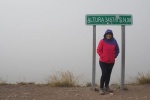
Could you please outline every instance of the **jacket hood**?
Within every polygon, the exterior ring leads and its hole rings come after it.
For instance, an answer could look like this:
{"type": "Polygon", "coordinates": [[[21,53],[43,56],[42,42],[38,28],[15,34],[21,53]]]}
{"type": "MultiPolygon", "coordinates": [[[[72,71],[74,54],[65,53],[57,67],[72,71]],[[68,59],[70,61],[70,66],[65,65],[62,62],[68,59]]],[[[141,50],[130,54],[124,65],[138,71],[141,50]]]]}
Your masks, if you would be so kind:
{"type": "Polygon", "coordinates": [[[104,35],[104,38],[106,38],[106,34],[109,34],[107,33],[112,34],[112,38],[113,38],[113,34],[112,30],[108,29],[107,29],[104,35]]]}

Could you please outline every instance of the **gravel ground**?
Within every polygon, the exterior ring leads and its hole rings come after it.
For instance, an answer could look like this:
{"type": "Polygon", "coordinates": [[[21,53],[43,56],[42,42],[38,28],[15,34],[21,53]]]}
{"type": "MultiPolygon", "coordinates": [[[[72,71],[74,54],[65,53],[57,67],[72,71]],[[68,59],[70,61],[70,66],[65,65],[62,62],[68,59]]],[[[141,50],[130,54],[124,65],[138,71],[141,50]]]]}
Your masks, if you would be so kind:
{"type": "Polygon", "coordinates": [[[121,90],[114,86],[111,86],[111,87],[114,91],[114,93],[106,93],[106,95],[99,95],[99,92],[97,91],[93,91],[88,87],[51,87],[44,85],[0,85],[0,100],[150,100],[150,85],[126,85],[127,90],[125,90],[121,91],[121,90]]]}

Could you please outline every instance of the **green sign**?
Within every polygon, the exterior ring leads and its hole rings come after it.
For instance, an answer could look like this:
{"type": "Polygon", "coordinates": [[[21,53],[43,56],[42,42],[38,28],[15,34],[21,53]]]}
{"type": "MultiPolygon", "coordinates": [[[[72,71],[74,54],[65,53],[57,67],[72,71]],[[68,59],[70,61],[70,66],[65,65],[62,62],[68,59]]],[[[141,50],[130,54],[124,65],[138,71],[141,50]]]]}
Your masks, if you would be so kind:
{"type": "Polygon", "coordinates": [[[85,19],[86,25],[132,25],[133,24],[133,20],[132,15],[128,14],[87,14],[85,19]]]}

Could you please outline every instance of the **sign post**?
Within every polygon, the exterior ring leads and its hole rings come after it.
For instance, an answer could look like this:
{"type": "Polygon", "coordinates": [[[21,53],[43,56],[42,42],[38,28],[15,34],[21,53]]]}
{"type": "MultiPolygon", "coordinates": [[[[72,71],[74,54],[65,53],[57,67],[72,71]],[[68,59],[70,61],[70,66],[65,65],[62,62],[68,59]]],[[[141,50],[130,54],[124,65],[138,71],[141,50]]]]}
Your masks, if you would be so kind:
{"type": "Polygon", "coordinates": [[[86,25],[93,25],[93,51],[92,66],[92,89],[95,90],[95,78],[96,74],[95,76],[96,68],[96,25],[121,25],[121,31],[122,29],[121,38],[122,42],[121,43],[121,51],[122,49],[121,54],[121,81],[120,83],[122,91],[124,88],[125,72],[125,25],[132,25],[133,23],[133,19],[132,15],[128,14],[87,14],[85,18],[85,21],[86,25]]]}
{"type": "Polygon", "coordinates": [[[96,69],[96,25],[93,25],[93,51],[92,64],[92,90],[95,90],[95,83],[96,69]]]}
{"type": "Polygon", "coordinates": [[[124,87],[125,73],[125,25],[121,25],[121,32],[122,30],[121,38],[122,42],[121,40],[121,51],[122,49],[121,54],[121,86],[120,87],[123,91],[124,87]]]}

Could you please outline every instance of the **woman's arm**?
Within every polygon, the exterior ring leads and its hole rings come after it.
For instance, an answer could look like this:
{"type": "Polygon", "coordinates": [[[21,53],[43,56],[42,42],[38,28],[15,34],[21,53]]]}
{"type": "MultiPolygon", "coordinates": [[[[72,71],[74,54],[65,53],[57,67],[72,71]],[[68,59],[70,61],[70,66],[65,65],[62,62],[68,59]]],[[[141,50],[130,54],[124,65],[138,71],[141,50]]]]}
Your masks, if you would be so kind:
{"type": "Polygon", "coordinates": [[[97,52],[100,57],[102,57],[103,51],[103,40],[100,40],[100,41],[97,48],[97,52]]]}

